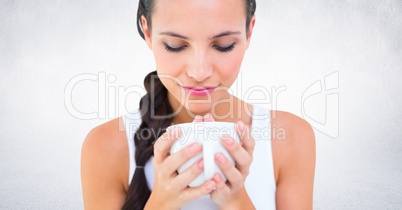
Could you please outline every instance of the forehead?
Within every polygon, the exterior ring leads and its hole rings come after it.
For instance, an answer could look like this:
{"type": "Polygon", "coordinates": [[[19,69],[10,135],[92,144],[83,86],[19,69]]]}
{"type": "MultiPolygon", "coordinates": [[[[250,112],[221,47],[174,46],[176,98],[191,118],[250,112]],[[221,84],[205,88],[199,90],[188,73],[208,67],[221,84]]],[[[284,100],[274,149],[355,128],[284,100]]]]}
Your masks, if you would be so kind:
{"type": "Polygon", "coordinates": [[[227,30],[232,30],[236,29],[238,30],[245,29],[246,19],[246,10],[244,0],[155,0],[155,7],[152,16],[152,27],[155,32],[161,32],[167,30],[185,34],[197,34],[199,35],[208,33],[212,34],[227,30]]]}

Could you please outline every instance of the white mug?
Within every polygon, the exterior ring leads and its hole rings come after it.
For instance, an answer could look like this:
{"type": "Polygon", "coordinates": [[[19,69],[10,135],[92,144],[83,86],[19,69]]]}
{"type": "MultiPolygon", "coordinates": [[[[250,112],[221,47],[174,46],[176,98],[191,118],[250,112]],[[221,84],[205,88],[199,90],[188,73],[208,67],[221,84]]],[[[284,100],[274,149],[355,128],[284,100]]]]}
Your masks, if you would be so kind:
{"type": "Polygon", "coordinates": [[[203,145],[203,152],[190,159],[178,169],[178,174],[184,171],[196,162],[202,157],[204,158],[204,171],[188,185],[191,187],[196,187],[202,185],[206,181],[212,179],[215,173],[220,173],[220,174],[225,182],[227,180],[217,164],[216,163],[214,158],[217,153],[221,152],[234,165],[235,163],[233,159],[227,151],[221,144],[221,137],[226,134],[231,136],[237,143],[240,143],[240,139],[236,132],[235,123],[223,122],[194,122],[190,123],[186,123],[173,125],[168,127],[167,130],[177,127],[181,128],[182,136],[170,147],[170,154],[173,154],[194,142],[198,142],[203,145]]]}

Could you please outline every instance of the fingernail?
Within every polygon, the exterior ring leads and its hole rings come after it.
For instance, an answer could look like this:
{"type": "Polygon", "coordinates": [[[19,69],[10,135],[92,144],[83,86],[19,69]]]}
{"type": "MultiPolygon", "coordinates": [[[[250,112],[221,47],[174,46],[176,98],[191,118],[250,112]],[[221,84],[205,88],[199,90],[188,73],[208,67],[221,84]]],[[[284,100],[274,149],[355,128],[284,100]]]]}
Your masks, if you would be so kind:
{"type": "Polygon", "coordinates": [[[220,176],[216,174],[213,179],[214,182],[219,183],[221,180],[220,176]]]}
{"type": "Polygon", "coordinates": [[[198,143],[194,143],[191,147],[190,145],[190,150],[192,153],[196,153],[200,151],[201,149],[201,145],[198,143]]]}
{"type": "Polygon", "coordinates": [[[198,115],[196,115],[195,118],[196,121],[200,121],[201,120],[202,122],[202,116],[198,115]]]}
{"type": "Polygon", "coordinates": [[[198,164],[199,168],[203,169],[204,167],[204,162],[202,158],[201,160],[198,164]]]}
{"type": "Polygon", "coordinates": [[[227,136],[223,137],[223,143],[229,146],[232,145],[234,141],[233,140],[230,136],[227,136]]]}
{"type": "Polygon", "coordinates": [[[213,182],[209,182],[211,183],[208,183],[206,187],[207,187],[208,190],[212,190],[215,186],[215,183],[213,182]]]}
{"type": "Polygon", "coordinates": [[[218,153],[216,156],[216,160],[220,163],[222,164],[225,163],[226,159],[225,161],[225,158],[222,153],[218,153]]]}
{"type": "Polygon", "coordinates": [[[210,113],[207,113],[204,117],[204,119],[209,119],[210,117],[210,113]]]}

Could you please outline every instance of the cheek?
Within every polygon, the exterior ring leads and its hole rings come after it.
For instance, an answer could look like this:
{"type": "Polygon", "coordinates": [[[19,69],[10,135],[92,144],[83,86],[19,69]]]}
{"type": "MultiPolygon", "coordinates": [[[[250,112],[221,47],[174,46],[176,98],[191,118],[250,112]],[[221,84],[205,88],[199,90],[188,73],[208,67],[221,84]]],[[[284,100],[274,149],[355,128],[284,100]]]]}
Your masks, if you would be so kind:
{"type": "Polygon", "coordinates": [[[161,50],[154,51],[154,55],[157,72],[161,81],[165,87],[170,91],[168,92],[174,92],[179,89],[177,89],[177,85],[182,83],[184,82],[180,80],[180,76],[183,66],[182,68],[183,64],[184,63],[179,61],[183,59],[178,59],[178,54],[172,54],[168,53],[163,49],[159,49],[161,50]]]}
{"type": "Polygon", "coordinates": [[[228,56],[224,59],[223,60],[221,56],[217,61],[217,64],[216,69],[220,70],[219,71],[214,73],[219,73],[221,78],[225,83],[226,86],[230,86],[236,79],[240,70],[241,65],[244,55],[244,51],[239,51],[241,52],[233,52],[233,55],[229,56],[228,56]]]}
{"type": "Polygon", "coordinates": [[[174,54],[168,53],[163,49],[161,49],[156,52],[154,52],[155,61],[158,72],[166,74],[173,76],[178,76],[183,67],[183,62],[179,62],[181,61],[179,54],[174,54]]]}

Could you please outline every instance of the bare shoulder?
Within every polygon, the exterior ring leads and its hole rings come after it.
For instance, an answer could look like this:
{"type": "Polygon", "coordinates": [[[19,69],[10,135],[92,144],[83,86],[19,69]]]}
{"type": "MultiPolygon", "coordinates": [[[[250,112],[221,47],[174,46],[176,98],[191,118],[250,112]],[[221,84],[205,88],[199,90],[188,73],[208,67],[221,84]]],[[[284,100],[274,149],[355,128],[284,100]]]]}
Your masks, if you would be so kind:
{"type": "Polygon", "coordinates": [[[307,121],[300,117],[296,115],[289,112],[276,110],[271,110],[271,126],[273,130],[278,132],[274,133],[273,131],[273,140],[289,140],[287,141],[274,141],[277,143],[296,144],[300,144],[312,146],[315,144],[314,132],[311,126],[307,121]]]}
{"type": "Polygon", "coordinates": [[[85,209],[120,209],[124,201],[127,187],[129,165],[128,156],[128,147],[122,118],[116,118],[92,129],[88,134],[83,142],[81,154],[81,174],[82,188],[84,200],[84,205],[85,209]]]}
{"type": "MultiPolygon", "coordinates": [[[[311,155],[315,152],[315,139],[314,132],[310,124],[305,120],[300,117],[289,112],[276,110],[271,110],[271,131],[272,147],[274,159],[274,162],[277,174],[279,174],[279,170],[284,167],[288,164],[294,163],[299,160],[300,156],[307,156],[308,159],[314,158],[316,157],[311,155]]],[[[277,180],[280,176],[276,176],[277,180]]]]}
{"type": "MultiPolygon", "coordinates": [[[[122,152],[128,154],[128,147],[126,139],[126,135],[124,126],[121,116],[98,126],[90,130],[84,141],[82,146],[83,152],[87,151],[94,155],[98,153],[104,157],[111,160],[108,161],[114,161],[117,159],[110,159],[110,156],[124,158],[126,157],[122,157],[122,152]]],[[[84,155],[89,154],[88,152],[84,155]]]]}
{"type": "Polygon", "coordinates": [[[271,139],[275,174],[277,185],[277,207],[289,208],[298,207],[301,209],[312,209],[312,196],[314,180],[315,166],[315,160],[316,156],[315,149],[315,137],[314,132],[310,124],[305,120],[298,116],[288,112],[274,110],[276,111],[271,111],[271,139]]]}

